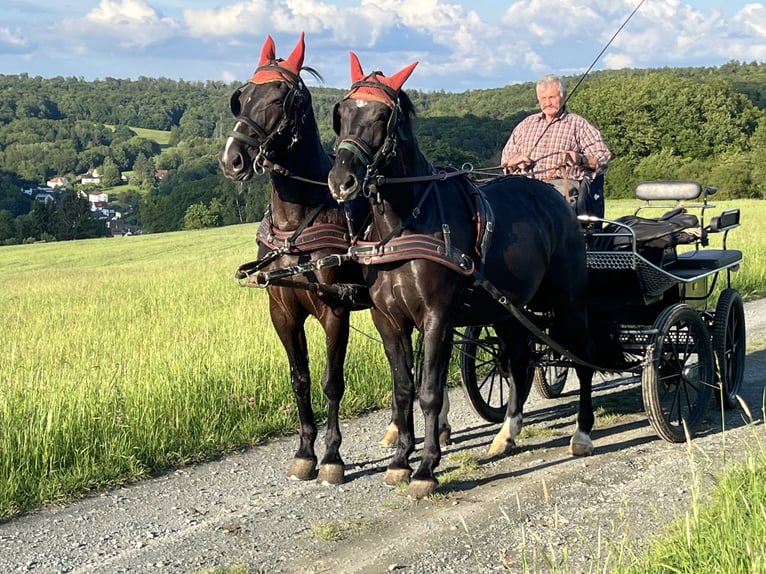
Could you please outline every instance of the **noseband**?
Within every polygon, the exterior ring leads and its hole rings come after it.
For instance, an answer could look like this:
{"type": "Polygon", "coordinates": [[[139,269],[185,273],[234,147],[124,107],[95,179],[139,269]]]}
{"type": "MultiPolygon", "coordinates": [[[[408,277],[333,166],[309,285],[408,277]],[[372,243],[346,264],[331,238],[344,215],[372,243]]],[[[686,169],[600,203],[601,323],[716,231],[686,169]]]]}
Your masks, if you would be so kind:
{"type": "Polygon", "coordinates": [[[254,149],[253,166],[255,173],[260,174],[264,173],[266,169],[274,165],[277,150],[285,149],[289,150],[300,140],[300,136],[306,117],[303,105],[307,98],[305,86],[300,77],[275,63],[258,67],[257,71],[264,70],[276,71],[291,88],[283,100],[283,107],[281,119],[275,128],[269,133],[260,125],[249,117],[234,111],[234,103],[240,96],[245,85],[234,92],[231,99],[233,112],[238,123],[228,135],[246,144],[254,149]],[[247,126],[255,133],[254,137],[236,130],[241,123],[247,126]]]}
{"type": "Polygon", "coordinates": [[[339,141],[335,147],[335,153],[344,149],[351,152],[366,168],[365,176],[361,186],[361,193],[366,197],[370,196],[371,190],[368,184],[370,180],[378,178],[380,170],[389,164],[397,154],[398,140],[397,136],[401,111],[398,95],[388,86],[377,80],[377,72],[373,72],[366,78],[353,84],[349,92],[344,99],[363,99],[354,97],[354,93],[359,89],[370,88],[384,92],[389,102],[384,102],[392,109],[386,128],[386,137],[382,146],[375,153],[368,144],[356,136],[350,136],[339,141]]]}

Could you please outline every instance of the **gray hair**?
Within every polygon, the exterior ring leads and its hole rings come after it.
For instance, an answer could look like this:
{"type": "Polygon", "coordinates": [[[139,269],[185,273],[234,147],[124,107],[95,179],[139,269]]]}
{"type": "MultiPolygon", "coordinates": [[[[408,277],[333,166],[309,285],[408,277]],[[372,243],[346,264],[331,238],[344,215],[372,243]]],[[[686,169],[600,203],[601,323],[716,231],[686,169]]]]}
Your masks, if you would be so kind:
{"type": "Polygon", "coordinates": [[[552,74],[548,74],[541,77],[537,82],[536,88],[536,92],[539,93],[543,89],[551,85],[556,85],[560,92],[562,100],[566,100],[567,90],[562,80],[559,76],[552,74]]]}

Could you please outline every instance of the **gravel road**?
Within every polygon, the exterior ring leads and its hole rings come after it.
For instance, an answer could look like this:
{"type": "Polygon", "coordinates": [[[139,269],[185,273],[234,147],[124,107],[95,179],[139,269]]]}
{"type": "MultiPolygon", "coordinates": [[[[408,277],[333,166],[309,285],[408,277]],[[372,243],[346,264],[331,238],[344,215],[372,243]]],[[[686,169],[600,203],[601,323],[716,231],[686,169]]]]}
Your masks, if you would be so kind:
{"type": "MultiPolygon", "coordinates": [[[[684,513],[698,483],[704,490],[725,465],[740,459],[755,437],[764,440],[763,410],[766,349],[748,353],[744,398],[757,424],[746,426],[741,408],[724,414],[712,407],[700,435],[690,445],[668,443],[656,437],[642,412],[640,385],[625,378],[596,379],[594,399],[596,407],[620,405],[622,416],[601,421],[593,434],[596,453],[583,459],[566,456],[566,444],[573,428],[576,399],[572,383],[559,400],[544,400],[531,393],[524,423],[536,431],[521,441],[516,455],[487,462],[482,457],[497,428],[476,416],[458,388],[451,392],[454,443],[446,449],[440,471],[456,469],[467,456],[480,464],[458,475],[433,498],[417,502],[383,485],[382,474],[391,452],[377,445],[388,418],[385,411],[344,422],[344,452],[348,481],[340,487],[287,480],[285,471],[297,443],[292,436],[218,460],[181,469],[54,508],[47,508],[0,524],[0,572],[73,573],[196,573],[219,566],[246,565],[254,572],[433,573],[521,572],[523,560],[537,565],[537,573],[553,569],[566,552],[570,572],[587,572],[604,562],[606,552],[626,539],[639,545],[673,517],[684,513]],[[544,555],[555,556],[548,565],[544,555]]],[[[762,346],[766,337],[766,303],[765,299],[746,304],[748,339],[762,346]]]]}

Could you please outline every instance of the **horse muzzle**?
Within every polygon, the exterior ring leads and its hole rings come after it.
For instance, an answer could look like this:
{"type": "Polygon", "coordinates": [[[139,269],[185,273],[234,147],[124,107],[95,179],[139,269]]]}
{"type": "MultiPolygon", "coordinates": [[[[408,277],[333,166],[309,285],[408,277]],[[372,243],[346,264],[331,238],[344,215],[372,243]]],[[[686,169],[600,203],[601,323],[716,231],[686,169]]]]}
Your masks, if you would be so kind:
{"type": "Polygon", "coordinates": [[[254,170],[253,163],[243,146],[239,144],[235,138],[229,137],[219,156],[219,165],[225,177],[237,181],[246,181],[252,178],[254,174],[254,170]]]}

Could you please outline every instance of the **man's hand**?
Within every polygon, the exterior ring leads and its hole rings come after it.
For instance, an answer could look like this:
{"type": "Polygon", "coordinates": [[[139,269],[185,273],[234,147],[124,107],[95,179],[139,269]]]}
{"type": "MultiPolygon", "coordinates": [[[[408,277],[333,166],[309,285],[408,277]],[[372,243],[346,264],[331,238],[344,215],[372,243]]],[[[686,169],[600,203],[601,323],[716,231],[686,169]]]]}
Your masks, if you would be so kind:
{"type": "Polygon", "coordinates": [[[517,155],[510,158],[508,162],[502,166],[506,174],[516,173],[522,171],[530,171],[534,166],[534,161],[528,157],[523,155],[517,155]]]}
{"type": "Polygon", "coordinates": [[[566,151],[567,156],[566,161],[567,165],[574,166],[579,166],[590,169],[590,158],[583,154],[579,153],[575,151],[566,151]]]}

